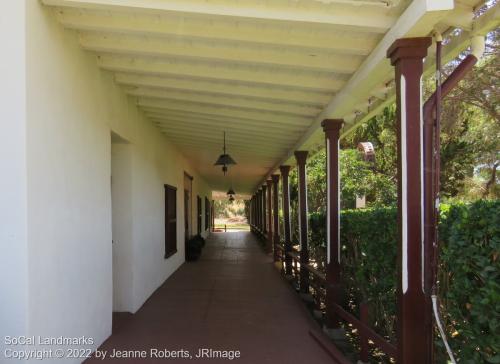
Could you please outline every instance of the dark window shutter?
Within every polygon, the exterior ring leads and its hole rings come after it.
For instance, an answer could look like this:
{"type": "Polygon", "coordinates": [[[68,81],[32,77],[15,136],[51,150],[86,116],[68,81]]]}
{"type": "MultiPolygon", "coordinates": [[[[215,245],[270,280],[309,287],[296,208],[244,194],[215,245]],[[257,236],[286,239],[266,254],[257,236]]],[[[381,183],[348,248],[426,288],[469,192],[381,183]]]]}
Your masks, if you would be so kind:
{"type": "Polygon", "coordinates": [[[206,231],[209,227],[210,215],[210,202],[206,196],[205,199],[205,229],[206,231]]]}
{"type": "Polygon", "coordinates": [[[198,234],[201,234],[202,230],[202,200],[200,196],[197,196],[197,230],[198,234]]]}
{"type": "Polygon", "coordinates": [[[177,225],[176,210],[177,203],[176,188],[165,184],[165,259],[171,256],[177,252],[177,225]]]}

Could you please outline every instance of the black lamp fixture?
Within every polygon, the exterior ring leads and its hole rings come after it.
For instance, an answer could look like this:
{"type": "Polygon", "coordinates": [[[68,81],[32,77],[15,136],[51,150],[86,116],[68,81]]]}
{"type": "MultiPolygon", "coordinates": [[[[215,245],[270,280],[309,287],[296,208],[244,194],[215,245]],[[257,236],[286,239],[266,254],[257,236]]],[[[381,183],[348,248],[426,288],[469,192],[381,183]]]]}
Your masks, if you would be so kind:
{"type": "Polygon", "coordinates": [[[228,166],[231,165],[235,165],[236,163],[229,154],[226,153],[226,144],[225,131],[224,133],[224,134],[223,154],[220,155],[214,165],[218,166],[222,166],[222,170],[224,174],[225,175],[228,170],[228,166]]]}
{"type": "Polygon", "coordinates": [[[227,195],[232,196],[230,195],[234,195],[237,193],[235,193],[233,188],[232,187],[228,190],[227,195]]]}
{"type": "Polygon", "coordinates": [[[229,200],[230,203],[234,202],[235,199],[233,195],[230,195],[229,200]]]}

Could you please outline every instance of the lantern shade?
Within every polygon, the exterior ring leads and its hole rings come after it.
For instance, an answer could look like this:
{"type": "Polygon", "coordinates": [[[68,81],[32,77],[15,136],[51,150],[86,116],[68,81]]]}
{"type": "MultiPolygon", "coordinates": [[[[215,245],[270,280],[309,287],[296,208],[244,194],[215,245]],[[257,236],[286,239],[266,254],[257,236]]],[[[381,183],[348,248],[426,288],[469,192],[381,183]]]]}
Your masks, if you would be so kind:
{"type": "Polygon", "coordinates": [[[228,165],[235,165],[236,163],[229,154],[221,154],[218,158],[214,165],[223,165],[221,166],[228,165]]]}
{"type": "Polygon", "coordinates": [[[227,195],[235,195],[235,190],[234,192],[233,188],[230,188],[227,193],[227,195]]]}

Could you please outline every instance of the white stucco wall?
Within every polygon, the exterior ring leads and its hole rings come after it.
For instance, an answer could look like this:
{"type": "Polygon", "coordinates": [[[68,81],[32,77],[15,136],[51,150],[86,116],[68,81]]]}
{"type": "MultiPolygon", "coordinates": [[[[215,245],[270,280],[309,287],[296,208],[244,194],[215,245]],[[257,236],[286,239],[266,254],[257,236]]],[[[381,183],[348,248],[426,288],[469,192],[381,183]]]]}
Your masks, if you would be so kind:
{"type": "Polygon", "coordinates": [[[7,347],[4,343],[4,337],[8,335],[15,336],[25,334],[27,330],[28,270],[27,237],[26,167],[25,80],[25,25],[23,21],[25,10],[24,2],[16,1],[9,5],[9,11],[0,11],[0,41],[4,46],[0,63],[0,76],[2,83],[0,90],[0,351],[0,363],[2,354],[7,347]]]}
{"type": "MultiPolygon", "coordinates": [[[[133,102],[114,84],[111,75],[98,69],[94,56],[80,49],[75,33],[62,29],[50,11],[34,0],[19,1],[17,17],[12,20],[11,6],[1,19],[9,18],[5,30],[12,41],[12,29],[19,32],[19,41],[12,49],[18,55],[8,70],[0,69],[3,75],[15,71],[7,81],[16,84],[2,89],[17,96],[10,109],[1,108],[10,118],[1,118],[0,129],[10,131],[9,140],[2,135],[2,168],[11,167],[12,173],[2,183],[0,215],[2,222],[9,221],[3,200],[7,197],[8,212],[13,215],[9,231],[2,230],[2,242],[16,248],[10,250],[11,263],[0,267],[2,279],[16,271],[16,286],[3,279],[1,283],[9,292],[6,305],[1,307],[2,317],[14,315],[2,330],[20,328],[30,335],[81,337],[94,337],[96,347],[110,335],[113,304],[111,173],[111,130],[130,142],[131,183],[130,187],[131,245],[127,257],[132,263],[130,290],[122,307],[134,311],[184,262],[183,193],[183,171],[193,176],[193,196],[210,196],[211,192],[202,179],[164,135],[138,111],[133,102]],[[177,185],[178,253],[164,260],[164,184],[177,185]],[[23,2],[27,8],[24,16],[23,2]]],[[[80,362],[76,359],[56,360],[62,363],[80,362]]],[[[193,214],[193,231],[196,231],[196,214],[193,214]]]]}
{"type": "Polygon", "coordinates": [[[112,225],[112,236],[113,242],[112,247],[113,265],[112,263],[113,275],[113,311],[124,312],[134,312],[133,285],[133,222],[132,213],[133,209],[132,202],[132,178],[131,145],[122,141],[116,142],[116,136],[114,142],[112,138],[111,153],[111,167],[112,225]]]}

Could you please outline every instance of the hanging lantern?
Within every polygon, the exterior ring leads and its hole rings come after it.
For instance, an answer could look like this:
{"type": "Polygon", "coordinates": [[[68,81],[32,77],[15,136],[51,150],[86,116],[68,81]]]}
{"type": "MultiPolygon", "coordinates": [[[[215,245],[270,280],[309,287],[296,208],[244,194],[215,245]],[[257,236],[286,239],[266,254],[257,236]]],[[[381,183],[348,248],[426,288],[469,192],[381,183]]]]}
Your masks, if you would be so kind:
{"type": "Polygon", "coordinates": [[[225,176],[228,170],[228,166],[231,165],[235,165],[236,163],[230,155],[226,153],[226,148],[225,133],[224,131],[223,148],[223,154],[220,155],[214,165],[218,166],[222,166],[222,170],[225,176]]]}

